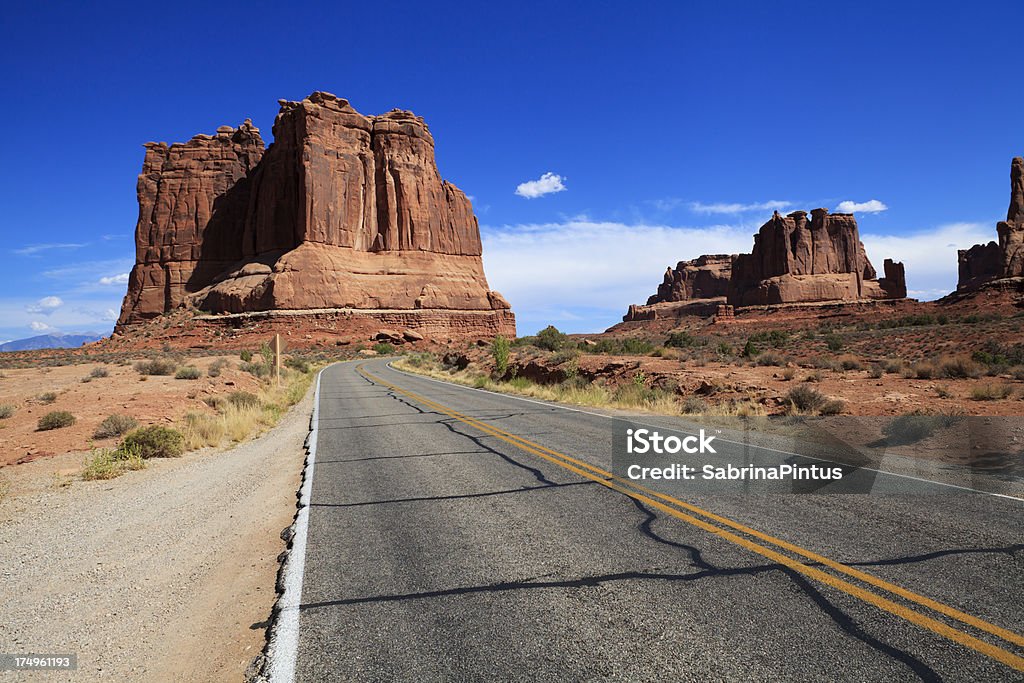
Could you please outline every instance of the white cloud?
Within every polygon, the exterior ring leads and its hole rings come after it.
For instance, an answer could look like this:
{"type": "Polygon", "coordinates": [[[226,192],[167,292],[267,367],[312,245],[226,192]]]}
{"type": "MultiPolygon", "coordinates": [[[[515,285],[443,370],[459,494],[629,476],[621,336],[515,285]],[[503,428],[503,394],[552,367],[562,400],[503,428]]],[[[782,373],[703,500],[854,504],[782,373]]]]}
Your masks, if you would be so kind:
{"type": "Polygon", "coordinates": [[[55,331],[55,328],[43,322],[39,321],[30,321],[29,326],[32,331],[39,332],[55,331]]]}
{"type": "Polygon", "coordinates": [[[865,202],[856,202],[849,200],[842,201],[836,206],[835,211],[839,213],[877,213],[887,210],[887,205],[876,199],[872,199],[865,202]]]}
{"type": "Polygon", "coordinates": [[[703,228],[593,221],[583,215],[558,223],[482,227],[485,268],[490,285],[508,298],[521,323],[523,334],[536,331],[533,327],[545,320],[565,320],[570,331],[597,331],[618,322],[631,303],[642,303],[655,292],[667,266],[707,253],[734,253],[750,250],[757,224],[721,225],[703,228]]]}
{"type": "Polygon", "coordinates": [[[116,322],[119,316],[118,312],[115,309],[109,308],[104,311],[102,318],[106,321],[111,321],[116,322]]]}
{"type": "Polygon", "coordinates": [[[60,297],[54,296],[47,296],[26,307],[26,311],[33,314],[38,314],[49,315],[65,303],[60,297]]]}
{"type": "Polygon", "coordinates": [[[101,277],[99,280],[99,284],[104,285],[127,284],[129,280],[129,273],[122,273],[117,275],[101,277]]]}
{"type": "Polygon", "coordinates": [[[930,229],[902,235],[887,235],[861,234],[869,258],[881,277],[884,258],[904,262],[909,296],[925,300],[938,298],[955,290],[958,277],[957,249],[969,249],[974,244],[990,242],[996,236],[991,224],[971,223],[952,223],[930,229]]]}
{"type": "Polygon", "coordinates": [[[21,255],[34,255],[44,251],[60,249],[77,249],[87,246],[86,244],[76,243],[44,243],[42,244],[33,244],[17,249],[13,250],[13,253],[21,255]]]}
{"type": "Polygon", "coordinates": [[[563,191],[567,189],[564,183],[565,178],[557,174],[550,172],[546,172],[539,179],[522,183],[517,186],[514,194],[527,198],[537,198],[547,194],[555,193],[563,191]]]}
{"type": "MultiPolygon", "coordinates": [[[[707,204],[700,202],[691,202],[689,206],[694,213],[705,214],[727,214],[732,215],[749,212],[782,210],[792,206],[792,201],[770,200],[765,202],[755,203],[713,203],[707,204]]],[[[672,204],[669,199],[667,205],[672,204]]]]}

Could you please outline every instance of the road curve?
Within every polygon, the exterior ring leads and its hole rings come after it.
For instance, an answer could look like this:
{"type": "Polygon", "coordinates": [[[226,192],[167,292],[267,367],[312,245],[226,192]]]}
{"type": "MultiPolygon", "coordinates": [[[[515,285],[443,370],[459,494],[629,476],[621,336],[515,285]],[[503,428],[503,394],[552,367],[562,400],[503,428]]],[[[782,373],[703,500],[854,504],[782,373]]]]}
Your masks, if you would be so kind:
{"type": "Polygon", "coordinates": [[[610,476],[611,422],[603,416],[461,387],[402,373],[378,359],[332,365],[321,378],[318,436],[302,581],[295,681],[584,681],[778,681],[895,680],[1006,681],[1024,678],[1024,537],[1020,502],[981,494],[878,496],[852,495],[710,496],[674,501],[616,483],[610,476]]]}

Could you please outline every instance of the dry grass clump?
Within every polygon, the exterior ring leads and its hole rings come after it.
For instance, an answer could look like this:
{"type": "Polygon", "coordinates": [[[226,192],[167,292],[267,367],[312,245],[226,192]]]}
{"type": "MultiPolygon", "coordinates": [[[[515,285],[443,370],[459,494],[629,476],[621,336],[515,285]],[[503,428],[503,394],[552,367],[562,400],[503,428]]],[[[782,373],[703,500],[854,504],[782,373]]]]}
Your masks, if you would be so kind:
{"type": "Polygon", "coordinates": [[[51,404],[56,401],[58,396],[56,392],[51,391],[40,394],[36,400],[43,404],[51,404]]]}
{"type": "Polygon", "coordinates": [[[789,402],[791,413],[819,415],[835,415],[843,412],[844,404],[840,401],[832,400],[813,387],[803,383],[789,391],[786,398],[789,402]]]}
{"type": "Polygon", "coordinates": [[[987,384],[974,387],[971,391],[971,399],[981,401],[1009,399],[1013,392],[1013,387],[1008,384],[987,384]]]}
{"type": "Polygon", "coordinates": [[[84,462],[81,477],[85,480],[106,480],[115,478],[128,471],[145,469],[146,463],[138,450],[133,448],[119,447],[115,449],[107,449],[93,450],[84,462]]]}
{"type": "Polygon", "coordinates": [[[11,417],[15,414],[16,410],[16,406],[13,404],[6,403],[4,404],[0,404],[0,419],[7,419],[11,417]]]}
{"type": "Polygon", "coordinates": [[[198,380],[201,376],[200,370],[194,366],[187,366],[179,368],[175,374],[175,379],[184,380],[198,380]]]}

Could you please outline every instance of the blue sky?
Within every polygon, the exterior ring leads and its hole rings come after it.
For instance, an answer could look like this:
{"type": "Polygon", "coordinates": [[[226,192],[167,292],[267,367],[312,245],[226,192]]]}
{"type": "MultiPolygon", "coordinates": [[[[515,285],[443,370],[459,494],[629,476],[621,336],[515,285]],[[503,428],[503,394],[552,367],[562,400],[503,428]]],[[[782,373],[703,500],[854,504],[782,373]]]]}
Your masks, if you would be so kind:
{"type": "Polygon", "coordinates": [[[5,7],[0,34],[5,99],[0,174],[4,267],[0,272],[0,341],[46,330],[109,332],[133,260],[137,178],[146,140],[179,141],[251,117],[268,140],[278,98],[299,99],[318,88],[347,98],[364,114],[406,107],[425,117],[435,136],[441,174],[472,196],[482,227],[488,280],[512,302],[524,334],[551,322],[570,331],[602,330],[655,289],[666,266],[701,253],[749,250],[752,234],[777,205],[786,210],[878,201],[886,210],[857,214],[869,256],[878,267],[887,256],[906,261],[910,290],[930,299],[955,286],[955,249],[995,237],[995,222],[1006,214],[1010,157],[1024,153],[1019,43],[1024,7],[1020,2],[948,3],[693,2],[435,3],[179,3],[28,3],[5,7]]]}

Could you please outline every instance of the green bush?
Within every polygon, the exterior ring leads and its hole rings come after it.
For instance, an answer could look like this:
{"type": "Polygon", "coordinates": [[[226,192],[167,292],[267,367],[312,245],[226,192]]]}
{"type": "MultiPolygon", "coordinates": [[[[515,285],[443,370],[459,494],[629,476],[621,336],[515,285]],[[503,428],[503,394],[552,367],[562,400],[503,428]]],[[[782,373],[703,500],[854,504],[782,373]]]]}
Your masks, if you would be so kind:
{"type": "Polygon", "coordinates": [[[178,430],[156,425],[134,430],[126,435],[120,447],[124,451],[136,451],[140,457],[144,459],[181,456],[184,451],[184,437],[178,430]]]}
{"type": "Polygon", "coordinates": [[[835,333],[830,333],[825,336],[826,347],[833,352],[839,352],[845,345],[844,339],[839,335],[835,333]]]}
{"type": "Polygon", "coordinates": [[[108,480],[121,475],[126,471],[144,469],[147,465],[136,449],[117,448],[113,449],[93,450],[91,457],[86,459],[81,475],[84,480],[108,480]]]}
{"type": "Polygon", "coordinates": [[[122,435],[138,427],[138,421],[132,417],[124,415],[115,414],[107,417],[100,423],[93,435],[95,439],[104,439],[122,435]]]}
{"type": "Polygon", "coordinates": [[[373,349],[378,355],[393,355],[395,352],[395,346],[389,343],[385,342],[381,342],[374,344],[373,349]]]}
{"type": "Polygon", "coordinates": [[[252,361],[253,355],[250,350],[242,350],[240,354],[240,359],[244,362],[248,363],[248,362],[252,361]]]}
{"type": "Polygon", "coordinates": [[[185,366],[178,370],[175,375],[175,379],[192,380],[198,380],[201,376],[201,372],[196,366],[185,366]]]}
{"type": "Polygon", "coordinates": [[[745,358],[752,358],[759,354],[759,350],[753,341],[748,339],[740,355],[745,358]]]}
{"type": "Polygon", "coordinates": [[[0,404],[0,419],[7,419],[14,415],[16,411],[16,406],[13,404],[0,404]]]}
{"type": "Polygon", "coordinates": [[[502,335],[497,335],[494,339],[491,346],[491,354],[495,364],[496,374],[500,376],[504,376],[508,369],[510,356],[510,343],[508,339],[502,335]]]}
{"type": "Polygon", "coordinates": [[[667,338],[664,345],[667,347],[684,348],[690,348],[698,345],[699,341],[696,337],[684,331],[670,333],[667,338]]]}
{"type": "Polygon", "coordinates": [[[38,431],[44,431],[68,427],[76,423],[76,419],[69,411],[53,411],[39,418],[37,425],[38,431]]]}
{"type": "Polygon", "coordinates": [[[167,359],[154,359],[150,360],[137,362],[134,366],[135,370],[142,375],[165,376],[172,375],[177,368],[177,364],[173,360],[167,359]]]}
{"type": "Polygon", "coordinates": [[[571,339],[553,326],[549,326],[540,331],[536,336],[536,345],[543,349],[551,351],[557,351],[571,344],[571,339]]]}
{"type": "Polygon", "coordinates": [[[782,330],[771,330],[762,332],[755,333],[748,338],[756,344],[766,344],[776,349],[784,347],[788,343],[790,336],[789,332],[782,330]]]}

